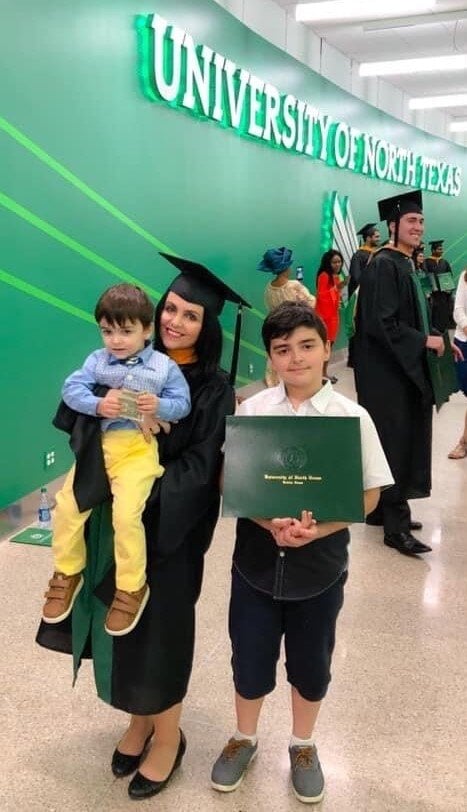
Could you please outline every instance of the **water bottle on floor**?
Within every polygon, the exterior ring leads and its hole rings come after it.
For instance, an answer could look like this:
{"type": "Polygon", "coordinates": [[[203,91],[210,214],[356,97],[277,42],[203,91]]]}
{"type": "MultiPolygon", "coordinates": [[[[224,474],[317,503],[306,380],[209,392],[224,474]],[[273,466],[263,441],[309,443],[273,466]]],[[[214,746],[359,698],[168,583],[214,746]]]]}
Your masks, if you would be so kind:
{"type": "Polygon", "coordinates": [[[50,506],[49,499],[46,487],[42,487],[40,493],[40,498],[38,512],[38,526],[43,529],[51,529],[51,511],[50,506]]]}
{"type": "Polygon", "coordinates": [[[304,275],[303,270],[303,266],[297,266],[296,271],[296,278],[298,281],[303,282],[304,275]]]}

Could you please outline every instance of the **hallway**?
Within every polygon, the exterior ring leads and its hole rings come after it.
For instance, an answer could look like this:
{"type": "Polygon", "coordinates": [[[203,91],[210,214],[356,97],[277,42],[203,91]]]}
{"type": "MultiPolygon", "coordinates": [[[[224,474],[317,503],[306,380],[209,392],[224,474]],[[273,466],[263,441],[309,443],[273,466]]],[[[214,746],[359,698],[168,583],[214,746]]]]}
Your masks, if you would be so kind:
{"type": "MultiPolygon", "coordinates": [[[[404,557],[382,545],[382,529],[357,525],[352,532],[350,577],[346,590],[346,602],[339,621],[333,681],[318,722],[316,739],[326,780],[326,795],[317,809],[328,812],[463,812],[467,809],[467,551],[467,461],[446,459],[461,430],[467,400],[458,393],[434,420],[433,498],[412,504],[413,516],[425,524],[419,536],[433,547],[433,552],[418,560],[404,557]]],[[[0,542],[0,571],[4,612],[1,641],[0,686],[2,769],[0,775],[0,809],[4,812],[112,812],[130,809],[125,780],[113,779],[109,766],[111,755],[125,724],[125,717],[95,698],[90,664],[86,661],[74,690],[71,685],[71,662],[67,657],[39,649],[34,642],[43,594],[50,572],[50,550],[0,542]]],[[[191,687],[182,722],[189,746],[181,769],[168,790],[143,808],[169,811],[286,812],[304,808],[292,795],[288,777],[289,698],[282,664],[278,669],[278,688],[265,704],[259,735],[259,756],[238,791],[230,795],[216,794],[209,785],[210,768],[234,725],[226,617],[234,521],[221,519],[206,564],[204,587],[199,606],[196,657],[191,687]]],[[[353,396],[351,373],[341,361],[331,369],[340,377],[336,389],[353,396]]]]}

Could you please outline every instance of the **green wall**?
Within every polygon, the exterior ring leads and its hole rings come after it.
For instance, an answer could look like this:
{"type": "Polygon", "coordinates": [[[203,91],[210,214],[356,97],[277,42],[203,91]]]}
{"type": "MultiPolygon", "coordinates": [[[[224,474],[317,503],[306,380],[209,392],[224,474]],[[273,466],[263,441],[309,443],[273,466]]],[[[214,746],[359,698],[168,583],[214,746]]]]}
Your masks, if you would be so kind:
{"type": "MultiPolygon", "coordinates": [[[[446,141],[437,140],[363,104],[251,32],[211,0],[155,0],[150,9],[135,0],[74,0],[6,0],[2,6],[0,108],[0,291],[2,310],[0,333],[2,394],[0,508],[63,472],[71,461],[65,439],[50,424],[63,379],[100,340],[90,315],[100,291],[121,279],[132,278],[148,286],[156,299],[174,276],[157,252],[161,246],[206,263],[249,298],[259,310],[246,316],[238,383],[261,377],[264,364],[259,335],[265,275],[254,272],[264,248],[285,244],[294,248],[296,261],[305,266],[305,280],[311,285],[320,252],[322,202],[330,189],[350,197],[355,220],[365,222],[375,216],[375,200],[398,188],[271,148],[144,98],[138,80],[135,16],[155,11],[191,33],[197,43],[204,43],[298,98],[308,99],[324,112],[405,147],[461,165],[467,183],[466,151],[446,141]],[[44,471],[44,451],[56,451],[56,465],[44,471]]],[[[425,194],[425,209],[431,235],[447,237],[447,256],[458,270],[467,256],[466,222],[467,197],[464,191],[458,199],[425,194]]],[[[235,314],[226,307],[223,327],[231,333],[235,314]]],[[[232,345],[226,337],[226,359],[232,345]]]]}

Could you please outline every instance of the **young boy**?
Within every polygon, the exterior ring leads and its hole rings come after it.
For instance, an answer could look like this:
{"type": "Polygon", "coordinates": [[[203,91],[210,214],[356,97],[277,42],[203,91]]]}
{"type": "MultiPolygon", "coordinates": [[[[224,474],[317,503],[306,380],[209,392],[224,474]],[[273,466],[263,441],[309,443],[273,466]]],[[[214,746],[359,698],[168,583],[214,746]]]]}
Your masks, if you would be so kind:
{"type": "MultiPolygon", "coordinates": [[[[348,525],[342,522],[318,522],[308,510],[302,510],[301,519],[238,519],[233,563],[229,626],[232,648],[232,665],[236,696],[237,730],[214,764],[210,781],[216,790],[227,792],[237,789],[257,751],[257,724],[265,695],[273,691],[282,635],[285,643],[287,676],[291,686],[293,726],[289,749],[293,790],[297,798],[306,803],[319,802],[323,796],[324,780],[312,734],[320,706],[328,688],[337,617],[342,606],[347,570],[348,525]]],[[[333,390],[331,383],[323,380],[323,368],[330,355],[330,346],[323,323],[312,309],[300,302],[287,302],[280,305],[267,316],[262,329],[263,339],[272,367],[282,381],[278,386],[261,392],[243,402],[238,411],[239,415],[359,416],[361,429],[365,513],[370,512],[377,504],[380,488],[391,484],[393,480],[372,420],[362,407],[333,390]]]]}
{"type": "MultiPolygon", "coordinates": [[[[113,498],[113,518],[116,572],[116,592],[105,622],[105,630],[112,636],[126,635],[137,625],[149,597],[149,587],[146,581],[146,546],[142,514],[155,479],[163,474],[164,468],[159,464],[157,443],[149,431],[144,434],[133,420],[125,418],[120,389],[137,391],[136,407],[144,419],[169,421],[181,419],[189,413],[191,404],[188,386],[179,367],[164,354],[153,350],[150,341],[153,327],[154,307],[146,294],[138,286],[120,283],[104,292],[95,307],[95,318],[100,328],[105,348],[93,352],[85,361],[83,367],[70,375],[65,381],[62,392],[63,401],[75,411],[101,418],[102,445],[105,466],[113,498]],[[99,384],[109,387],[105,397],[96,396],[93,389],[99,384]]],[[[57,504],[54,515],[52,547],[55,571],[50,581],[42,616],[46,623],[59,623],[69,615],[83,583],[82,571],[86,562],[84,526],[91,511],[79,512],[73,492],[74,466],[56,498],[57,504]]]]}

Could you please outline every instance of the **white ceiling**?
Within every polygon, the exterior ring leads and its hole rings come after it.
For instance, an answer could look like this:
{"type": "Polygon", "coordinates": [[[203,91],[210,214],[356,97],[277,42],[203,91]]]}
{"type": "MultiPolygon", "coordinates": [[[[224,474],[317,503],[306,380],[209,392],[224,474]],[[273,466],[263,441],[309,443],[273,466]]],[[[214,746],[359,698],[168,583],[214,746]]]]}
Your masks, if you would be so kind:
{"type": "MultiPolygon", "coordinates": [[[[375,0],[372,17],[354,24],[337,19],[332,25],[328,21],[324,24],[310,23],[306,24],[320,37],[344,54],[357,62],[363,62],[467,53],[467,2],[463,0],[436,0],[436,9],[433,13],[433,0],[427,3],[426,10],[404,18],[399,14],[397,19],[390,19],[390,0],[375,0]],[[372,30],[379,25],[389,27],[385,30],[372,30]]],[[[384,81],[391,83],[411,96],[428,96],[467,92],[467,71],[458,71],[384,77],[384,81]]],[[[454,120],[467,118],[467,107],[453,108],[445,110],[454,120]]],[[[294,16],[296,3],[288,0],[274,0],[294,16]]],[[[345,5],[345,0],[339,0],[345,5]]]]}

